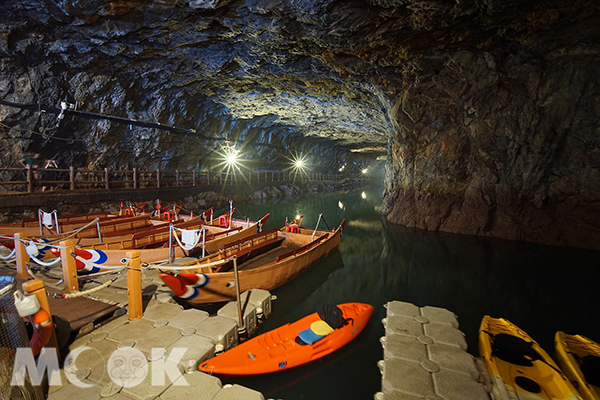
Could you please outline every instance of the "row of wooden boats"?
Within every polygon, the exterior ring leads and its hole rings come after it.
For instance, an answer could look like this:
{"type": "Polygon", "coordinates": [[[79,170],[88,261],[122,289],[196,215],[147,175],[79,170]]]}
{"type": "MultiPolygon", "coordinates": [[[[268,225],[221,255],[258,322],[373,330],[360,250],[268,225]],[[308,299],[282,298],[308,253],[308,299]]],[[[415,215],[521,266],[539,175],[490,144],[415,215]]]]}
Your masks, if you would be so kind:
{"type": "Polygon", "coordinates": [[[345,220],[334,230],[305,229],[301,225],[301,219],[283,227],[264,231],[269,214],[254,222],[233,218],[233,209],[213,220],[211,209],[195,217],[181,215],[178,221],[166,221],[154,218],[148,213],[135,216],[122,216],[105,213],[74,215],[53,218],[62,233],[35,235],[43,227],[34,220],[26,221],[19,224],[0,226],[2,243],[8,247],[15,246],[9,235],[20,231],[28,236],[26,240],[38,247],[35,253],[30,255],[47,263],[51,259],[60,257],[59,248],[52,245],[71,236],[76,243],[70,251],[76,258],[78,274],[88,274],[106,271],[127,264],[127,252],[138,249],[143,263],[172,262],[165,266],[160,276],[178,298],[193,305],[231,300],[236,294],[233,266],[234,259],[238,270],[239,286],[241,291],[253,288],[271,290],[293,279],[339,246],[345,220]],[[185,239],[191,235],[193,240],[185,246],[185,239]]]}
{"type": "Polygon", "coordinates": [[[506,319],[485,316],[482,321],[479,333],[479,350],[492,379],[492,398],[498,400],[600,400],[600,345],[584,336],[567,334],[561,331],[555,333],[555,353],[558,363],[554,361],[542,347],[525,332],[506,319]]]}

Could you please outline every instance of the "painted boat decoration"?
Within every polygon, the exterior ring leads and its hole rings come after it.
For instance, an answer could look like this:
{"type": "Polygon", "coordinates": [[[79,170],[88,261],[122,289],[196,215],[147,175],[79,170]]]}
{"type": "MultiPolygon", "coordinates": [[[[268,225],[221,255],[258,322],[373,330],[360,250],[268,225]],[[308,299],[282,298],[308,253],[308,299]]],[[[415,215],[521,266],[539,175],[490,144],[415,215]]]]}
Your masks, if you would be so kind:
{"type": "Polygon", "coordinates": [[[569,378],[584,400],[600,400],[600,344],[582,335],[570,335],[558,330],[555,335],[555,352],[558,363],[565,375],[569,378]]]}
{"type": "Polygon", "coordinates": [[[485,315],[482,321],[479,334],[479,350],[492,379],[493,384],[492,395],[495,400],[582,400],[575,388],[553,360],[530,336],[506,319],[498,319],[485,315]]]}
{"type": "Polygon", "coordinates": [[[341,348],[357,337],[365,328],[373,312],[373,306],[362,303],[345,303],[337,305],[325,305],[317,307],[317,312],[309,315],[295,322],[287,324],[251,339],[201,364],[199,370],[206,373],[220,375],[236,376],[265,374],[285,370],[306,364],[323,357],[341,348]]]}
{"type": "MultiPolygon", "coordinates": [[[[89,245],[85,247],[78,246],[72,251],[76,256],[76,263],[79,274],[95,273],[104,271],[102,265],[109,267],[119,266],[127,264],[127,252],[134,249],[139,249],[141,262],[150,263],[160,262],[169,260],[169,225],[149,231],[139,232],[123,239],[89,245]]],[[[191,230],[205,227],[207,236],[205,242],[206,251],[217,251],[219,247],[231,242],[242,240],[253,235],[261,233],[270,215],[266,215],[256,222],[248,221],[235,221],[236,227],[232,229],[222,228],[217,226],[205,225],[200,216],[186,222],[173,225],[179,228],[191,230]]],[[[177,245],[173,245],[173,257],[178,258],[186,256],[192,256],[202,254],[201,242],[192,250],[187,252],[177,245]]],[[[54,249],[55,256],[59,256],[58,250],[54,249]]]]}
{"type": "Polygon", "coordinates": [[[182,273],[161,273],[160,277],[171,289],[176,296],[192,305],[228,301],[236,296],[232,256],[237,256],[240,291],[251,289],[260,289],[271,290],[284,284],[299,275],[339,246],[345,220],[333,232],[299,228],[298,234],[276,228],[229,244],[218,252],[191,263],[181,265],[186,267],[197,265],[196,269],[186,270],[182,273]],[[225,260],[230,260],[215,267],[210,265],[225,260]]]}

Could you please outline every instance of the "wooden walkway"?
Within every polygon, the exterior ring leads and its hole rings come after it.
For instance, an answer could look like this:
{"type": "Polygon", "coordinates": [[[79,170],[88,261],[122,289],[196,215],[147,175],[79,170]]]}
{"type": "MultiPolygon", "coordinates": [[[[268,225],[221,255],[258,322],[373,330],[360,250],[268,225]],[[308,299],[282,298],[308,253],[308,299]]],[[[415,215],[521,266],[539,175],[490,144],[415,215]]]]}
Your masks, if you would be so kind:
{"type": "Polygon", "coordinates": [[[269,182],[318,181],[341,180],[341,175],[330,174],[310,173],[286,169],[282,170],[262,170],[232,173],[222,170],[214,171],[210,170],[198,171],[163,171],[158,169],[153,171],[142,171],[135,168],[131,170],[110,170],[106,168],[100,170],[78,169],[72,166],[67,169],[53,168],[36,168],[28,165],[27,168],[0,168],[0,193],[24,193],[43,192],[55,189],[72,191],[81,190],[148,189],[196,187],[196,186],[237,185],[242,184],[251,185],[269,182]]]}

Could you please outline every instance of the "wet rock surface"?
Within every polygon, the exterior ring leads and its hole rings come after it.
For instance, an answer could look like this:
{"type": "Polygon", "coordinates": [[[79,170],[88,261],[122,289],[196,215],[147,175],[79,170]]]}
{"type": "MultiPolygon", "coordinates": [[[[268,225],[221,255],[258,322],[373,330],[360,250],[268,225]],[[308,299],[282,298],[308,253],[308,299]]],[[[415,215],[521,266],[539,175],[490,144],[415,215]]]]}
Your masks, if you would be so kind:
{"type": "MultiPolygon", "coordinates": [[[[357,171],[384,156],[387,162],[382,212],[389,221],[420,228],[593,248],[600,247],[600,146],[599,142],[600,80],[596,77],[600,58],[599,2],[588,0],[562,1],[491,0],[437,1],[398,0],[336,1],[271,0],[267,1],[200,0],[182,1],[27,0],[0,4],[0,99],[15,103],[67,107],[61,120],[56,113],[0,105],[0,147],[3,166],[13,166],[28,151],[42,151],[45,158],[57,158],[62,166],[187,170],[215,167],[225,145],[237,147],[248,168],[281,169],[299,155],[308,154],[313,172],[334,173],[345,164],[357,171]],[[72,115],[69,103],[86,112],[107,114],[179,128],[172,131],[72,115]]],[[[275,194],[265,191],[255,196],[267,198],[275,194]]]]}

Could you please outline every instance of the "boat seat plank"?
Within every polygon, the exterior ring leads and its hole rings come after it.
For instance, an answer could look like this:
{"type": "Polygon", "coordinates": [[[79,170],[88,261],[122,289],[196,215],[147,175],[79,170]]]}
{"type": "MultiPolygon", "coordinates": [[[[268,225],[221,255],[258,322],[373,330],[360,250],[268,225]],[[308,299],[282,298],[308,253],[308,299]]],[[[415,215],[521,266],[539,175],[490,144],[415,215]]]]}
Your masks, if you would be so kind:
{"type": "Polygon", "coordinates": [[[326,239],[329,235],[330,234],[325,234],[312,241],[312,242],[306,245],[279,256],[275,259],[275,262],[278,262],[284,259],[306,251],[322,241],[322,240],[326,239]]]}
{"type": "Polygon", "coordinates": [[[264,254],[254,258],[248,262],[244,263],[240,266],[240,269],[248,270],[264,266],[273,262],[277,259],[277,257],[290,251],[290,247],[284,245],[265,253],[264,254]]]}
{"type": "Polygon", "coordinates": [[[234,247],[240,244],[251,241],[257,238],[270,235],[279,231],[279,228],[273,228],[273,229],[252,235],[247,237],[227,244],[222,247],[222,249],[224,249],[234,247]]]}

